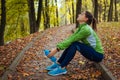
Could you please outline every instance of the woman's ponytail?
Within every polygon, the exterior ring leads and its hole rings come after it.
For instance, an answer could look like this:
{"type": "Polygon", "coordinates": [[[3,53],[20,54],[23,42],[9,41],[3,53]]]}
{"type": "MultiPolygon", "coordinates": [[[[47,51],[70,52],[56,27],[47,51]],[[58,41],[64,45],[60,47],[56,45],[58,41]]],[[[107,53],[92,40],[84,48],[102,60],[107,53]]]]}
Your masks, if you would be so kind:
{"type": "Polygon", "coordinates": [[[92,14],[88,11],[86,11],[85,14],[85,16],[89,19],[85,22],[89,25],[91,25],[92,22],[92,27],[94,31],[97,31],[96,23],[97,23],[96,19],[94,18],[92,14]]]}
{"type": "Polygon", "coordinates": [[[97,31],[97,26],[96,25],[97,21],[96,23],[96,18],[93,18],[92,23],[92,27],[94,31],[97,31]]]}

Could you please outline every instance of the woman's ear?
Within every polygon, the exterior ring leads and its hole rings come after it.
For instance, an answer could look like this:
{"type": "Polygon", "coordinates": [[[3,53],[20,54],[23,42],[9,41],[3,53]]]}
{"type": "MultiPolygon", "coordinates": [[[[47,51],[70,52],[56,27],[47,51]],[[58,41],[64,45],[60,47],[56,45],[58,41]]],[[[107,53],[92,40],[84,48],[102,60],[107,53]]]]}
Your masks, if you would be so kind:
{"type": "Polygon", "coordinates": [[[85,18],[85,21],[88,21],[88,18],[85,18]]]}

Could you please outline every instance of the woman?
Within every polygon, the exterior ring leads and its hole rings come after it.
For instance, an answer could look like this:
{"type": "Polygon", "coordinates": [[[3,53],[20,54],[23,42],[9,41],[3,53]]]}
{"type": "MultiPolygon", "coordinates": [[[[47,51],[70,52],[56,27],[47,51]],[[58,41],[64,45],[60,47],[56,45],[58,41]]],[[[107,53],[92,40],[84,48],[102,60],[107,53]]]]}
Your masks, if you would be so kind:
{"type": "Polygon", "coordinates": [[[57,44],[56,48],[52,50],[51,51],[49,55],[46,57],[50,57],[49,58],[58,52],[58,51],[63,50],[65,51],[63,53],[57,62],[51,65],[46,68],[47,70],[51,70],[47,73],[50,75],[54,76],[64,74],[68,73],[67,72],[66,67],[73,58],[75,55],[77,49],[83,56],[91,61],[97,62],[101,62],[103,58],[103,52],[104,54],[100,39],[98,37],[96,33],[94,32],[97,30],[96,25],[96,21],[90,12],[86,11],[78,15],[77,21],[78,21],[80,25],[79,24],[78,28],[75,33],[74,33],[66,39],[63,41],[57,44]],[[92,22],[92,28],[90,25],[92,22]]]}

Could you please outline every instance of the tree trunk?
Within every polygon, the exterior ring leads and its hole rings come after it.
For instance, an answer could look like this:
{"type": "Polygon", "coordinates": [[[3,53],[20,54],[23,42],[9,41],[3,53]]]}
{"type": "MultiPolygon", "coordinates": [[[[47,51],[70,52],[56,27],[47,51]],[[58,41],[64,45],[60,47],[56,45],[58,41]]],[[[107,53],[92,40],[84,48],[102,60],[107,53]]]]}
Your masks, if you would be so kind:
{"type": "Polygon", "coordinates": [[[98,21],[101,22],[102,20],[102,15],[103,9],[101,5],[102,5],[102,0],[98,0],[101,2],[98,4],[98,21]]]}
{"type": "Polygon", "coordinates": [[[115,3],[115,20],[113,21],[118,21],[118,17],[117,8],[117,1],[115,0],[114,5],[115,3]]]}
{"type": "Polygon", "coordinates": [[[29,16],[30,30],[30,34],[33,33],[37,32],[38,30],[39,32],[39,29],[41,18],[42,4],[42,0],[39,0],[38,7],[37,18],[36,20],[35,11],[34,4],[34,0],[27,0],[28,2],[29,12],[29,16]]]}
{"type": "MultiPolygon", "coordinates": [[[[59,26],[59,21],[58,18],[59,20],[58,11],[58,7],[56,7],[56,14],[57,26],[59,26]]],[[[57,4],[57,0],[55,0],[56,6],[59,6],[57,4]]]]}
{"type": "Polygon", "coordinates": [[[79,23],[77,21],[78,14],[82,13],[81,12],[82,4],[82,0],[77,0],[76,9],[76,29],[78,27],[79,23]]]}
{"type": "MultiPolygon", "coordinates": [[[[71,16],[71,11],[69,7],[69,15],[71,16]]],[[[72,24],[72,19],[70,16],[70,24],[72,24]]]]}
{"type": "Polygon", "coordinates": [[[75,23],[75,19],[74,10],[74,0],[72,2],[72,11],[73,23],[75,23]]]}
{"type": "Polygon", "coordinates": [[[29,13],[29,17],[30,29],[30,34],[34,33],[35,31],[36,33],[35,29],[36,31],[35,27],[36,29],[36,22],[35,13],[34,4],[34,0],[26,0],[28,1],[29,13]]]}
{"type": "Polygon", "coordinates": [[[25,29],[23,17],[21,16],[20,22],[21,34],[22,35],[24,35],[25,29]]]}
{"type": "Polygon", "coordinates": [[[50,28],[50,23],[49,10],[49,2],[48,1],[50,0],[45,0],[45,10],[44,8],[45,12],[45,19],[46,17],[45,22],[45,29],[48,28],[50,28]]]}
{"type": "Polygon", "coordinates": [[[6,7],[5,3],[6,5],[6,0],[1,0],[1,16],[0,29],[0,46],[4,45],[4,34],[6,22],[6,7]]]}
{"type": "Polygon", "coordinates": [[[108,15],[108,22],[111,21],[112,21],[113,15],[113,0],[110,0],[110,5],[108,15]]]}
{"type": "Polygon", "coordinates": [[[43,11],[42,13],[43,13],[44,25],[44,30],[47,29],[46,24],[46,20],[45,11],[45,7],[43,11]]]}
{"type": "Polygon", "coordinates": [[[42,6],[42,4],[43,0],[39,0],[38,9],[37,15],[36,26],[36,30],[34,31],[39,31],[39,29],[41,18],[42,6]]]}
{"type": "Polygon", "coordinates": [[[67,8],[68,10],[66,2],[68,1],[65,0],[65,4],[64,2],[65,6],[65,8],[64,8],[66,12],[65,15],[65,25],[67,25],[67,12],[68,12],[67,8]]]}
{"type": "Polygon", "coordinates": [[[106,20],[106,0],[104,0],[104,10],[103,19],[105,23],[106,20]]]}
{"type": "MultiPolygon", "coordinates": [[[[85,10],[88,10],[87,4],[85,4],[85,10]]],[[[87,0],[84,1],[87,2],[87,0]]]]}
{"type": "Polygon", "coordinates": [[[94,16],[98,22],[98,0],[94,0],[94,5],[95,3],[94,10],[94,16]]]}

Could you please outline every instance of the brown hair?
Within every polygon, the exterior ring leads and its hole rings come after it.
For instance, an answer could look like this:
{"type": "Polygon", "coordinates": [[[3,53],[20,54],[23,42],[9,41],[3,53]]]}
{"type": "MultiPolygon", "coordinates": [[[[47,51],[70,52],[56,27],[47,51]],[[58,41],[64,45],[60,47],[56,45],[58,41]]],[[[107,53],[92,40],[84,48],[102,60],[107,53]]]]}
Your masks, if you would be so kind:
{"type": "Polygon", "coordinates": [[[94,31],[97,31],[96,22],[96,20],[93,16],[89,11],[85,11],[85,15],[88,19],[86,23],[89,25],[91,25],[92,22],[92,27],[94,31]]]}

